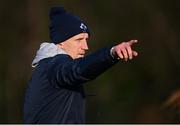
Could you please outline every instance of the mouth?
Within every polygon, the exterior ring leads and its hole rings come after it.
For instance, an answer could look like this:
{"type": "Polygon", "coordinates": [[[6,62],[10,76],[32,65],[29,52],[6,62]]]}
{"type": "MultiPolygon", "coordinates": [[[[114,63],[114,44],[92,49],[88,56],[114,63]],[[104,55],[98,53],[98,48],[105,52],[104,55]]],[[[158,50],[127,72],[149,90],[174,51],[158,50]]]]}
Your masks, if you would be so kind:
{"type": "Polygon", "coordinates": [[[78,55],[85,55],[85,52],[83,52],[78,55]]]}
{"type": "Polygon", "coordinates": [[[85,51],[81,51],[78,55],[78,57],[84,57],[86,53],[85,51]]]}

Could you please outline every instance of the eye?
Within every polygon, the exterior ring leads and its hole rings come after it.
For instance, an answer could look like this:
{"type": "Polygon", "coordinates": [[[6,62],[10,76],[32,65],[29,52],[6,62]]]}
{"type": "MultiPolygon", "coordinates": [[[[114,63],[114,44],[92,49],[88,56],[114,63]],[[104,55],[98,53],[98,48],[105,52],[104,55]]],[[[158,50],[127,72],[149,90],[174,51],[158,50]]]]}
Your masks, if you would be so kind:
{"type": "Polygon", "coordinates": [[[76,40],[78,44],[79,42],[80,44],[81,40],[76,40]]]}
{"type": "Polygon", "coordinates": [[[78,42],[79,44],[83,39],[84,38],[80,38],[75,40],[78,42]]]}

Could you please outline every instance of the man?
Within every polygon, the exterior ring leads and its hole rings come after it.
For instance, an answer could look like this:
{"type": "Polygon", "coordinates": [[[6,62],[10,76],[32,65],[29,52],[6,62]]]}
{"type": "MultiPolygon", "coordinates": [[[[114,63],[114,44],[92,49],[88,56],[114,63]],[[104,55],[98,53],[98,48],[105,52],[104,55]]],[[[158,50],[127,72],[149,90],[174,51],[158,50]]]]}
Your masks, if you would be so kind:
{"type": "Polygon", "coordinates": [[[111,46],[101,49],[93,54],[83,57],[88,49],[87,41],[88,41],[90,34],[89,30],[86,24],[80,19],[76,16],[70,13],[66,12],[63,8],[59,7],[53,7],[50,12],[50,18],[51,22],[50,27],[50,31],[51,43],[42,43],[40,47],[35,58],[32,63],[32,67],[35,67],[32,76],[31,80],[29,82],[26,94],[24,105],[24,123],[85,123],[85,95],[83,87],[84,83],[94,79],[98,76],[116,63],[120,60],[127,60],[137,56],[137,52],[132,50],[131,46],[138,41],[137,40],[133,40],[126,42],[121,43],[115,46],[111,46]]]}

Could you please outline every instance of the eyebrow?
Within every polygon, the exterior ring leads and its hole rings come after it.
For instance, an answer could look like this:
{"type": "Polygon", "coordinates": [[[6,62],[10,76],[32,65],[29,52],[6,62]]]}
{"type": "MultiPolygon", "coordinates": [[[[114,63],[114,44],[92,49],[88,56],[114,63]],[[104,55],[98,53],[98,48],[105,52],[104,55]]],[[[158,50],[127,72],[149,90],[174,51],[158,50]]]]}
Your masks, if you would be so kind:
{"type": "MultiPolygon", "coordinates": [[[[84,37],[79,37],[81,38],[76,38],[76,40],[80,40],[84,39],[84,37]]],[[[87,40],[88,38],[87,36],[85,39],[87,40]]]]}
{"type": "Polygon", "coordinates": [[[81,40],[85,38],[82,37],[80,38],[76,38],[76,40],[81,40]]]}

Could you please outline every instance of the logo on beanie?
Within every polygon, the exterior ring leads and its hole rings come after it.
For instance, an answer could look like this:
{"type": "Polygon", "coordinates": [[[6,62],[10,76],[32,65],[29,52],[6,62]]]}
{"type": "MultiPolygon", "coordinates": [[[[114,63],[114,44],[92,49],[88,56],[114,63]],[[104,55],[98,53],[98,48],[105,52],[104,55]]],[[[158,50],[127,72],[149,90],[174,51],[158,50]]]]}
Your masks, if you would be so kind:
{"type": "Polygon", "coordinates": [[[80,28],[84,31],[88,30],[87,29],[86,25],[82,23],[81,22],[80,28]]]}

